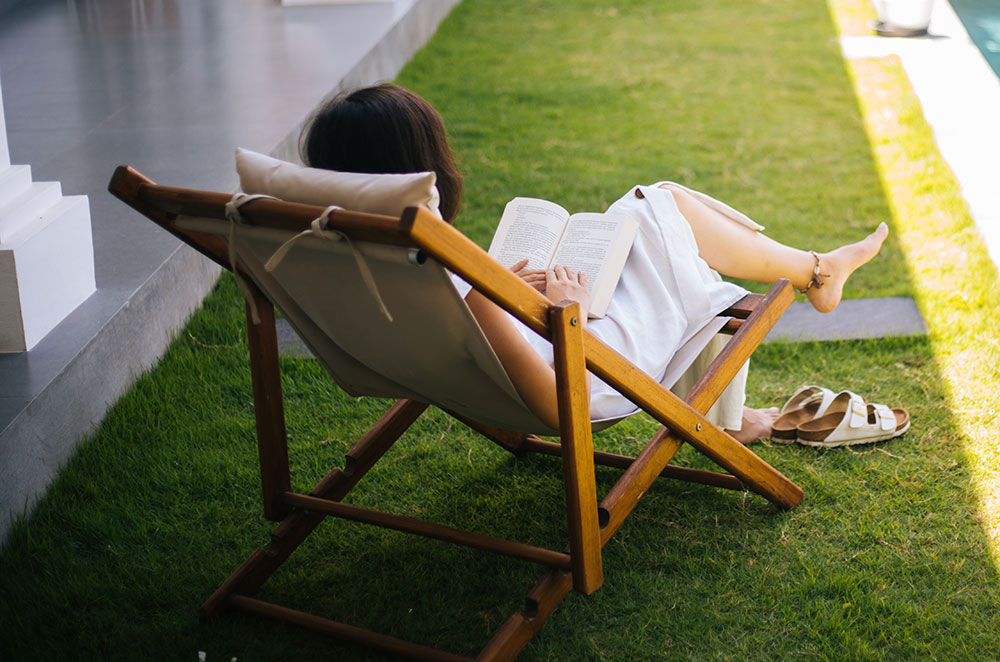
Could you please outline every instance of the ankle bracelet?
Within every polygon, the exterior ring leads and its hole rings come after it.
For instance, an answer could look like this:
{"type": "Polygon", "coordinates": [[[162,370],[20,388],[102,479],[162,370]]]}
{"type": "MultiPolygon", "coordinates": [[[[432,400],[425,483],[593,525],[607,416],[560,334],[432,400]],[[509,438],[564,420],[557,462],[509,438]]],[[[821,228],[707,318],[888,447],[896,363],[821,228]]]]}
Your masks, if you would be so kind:
{"type": "Polygon", "coordinates": [[[809,251],[815,261],[815,265],[812,276],[810,280],[805,287],[797,289],[800,293],[805,294],[814,286],[818,289],[822,287],[824,283],[819,279],[831,276],[828,274],[820,274],[820,259],[815,251],[809,251]]]}

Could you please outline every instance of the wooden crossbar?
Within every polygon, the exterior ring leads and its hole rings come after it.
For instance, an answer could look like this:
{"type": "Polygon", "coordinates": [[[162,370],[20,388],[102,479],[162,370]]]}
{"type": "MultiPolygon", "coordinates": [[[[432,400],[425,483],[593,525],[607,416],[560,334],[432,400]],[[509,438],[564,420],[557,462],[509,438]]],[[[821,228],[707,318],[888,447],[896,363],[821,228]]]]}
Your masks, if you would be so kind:
{"type": "Polygon", "coordinates": [[[569,555],[516,542],[401,516],[333,501],[288,492],[283,495],[284,501],[289,505],[306,510],[387,528],[518,558],[546,566],[568,570],[572,568],[569,555]]]}
{"type": "MultiPolygon", "coordinates": [[[[673,465],[667,465],[660,473],[659,478],[668,478],[717,487],[742,491],[746,490],[745,486],[735,477],[731,475],[673,465]]],[[[562,444],[544,441],[532,435],[526,435],[520,449],[526,452],[532,452],[557,456],[562,456],[562,444]]],[[[601,451],[594,451],[594,462],[598,465],[622,469],[626,469],[635,462],[635,458],[601,451]]]]}
{"type": "Polygon", "coordinates": [[[232,606],[244,611],[302,627],[364,646],[381,650],[394,655],[421,660],[432,660],[444,662],[472,662],[471,658],[457,655],[413,643],[328,619],[318,617],[310,614],[240,595],[235,595],[229,600],[232,606]]]}

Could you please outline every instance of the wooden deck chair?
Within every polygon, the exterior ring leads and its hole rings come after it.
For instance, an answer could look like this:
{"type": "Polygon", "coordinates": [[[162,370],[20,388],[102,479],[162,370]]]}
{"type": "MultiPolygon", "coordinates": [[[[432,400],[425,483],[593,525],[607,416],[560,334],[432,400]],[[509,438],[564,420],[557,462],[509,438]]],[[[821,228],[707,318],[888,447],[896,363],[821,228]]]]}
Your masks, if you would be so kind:
{"type": "Polygon", "coordinates": [[[243,203],[234,219],[233,195],[159,186],[125,165],[115,171],[108,189],[123,201],[227,269],[233,268],[247,298],[248,341],[265,517],[279,522],[268,547],[254,552],[199,609],[204,620],[232,607],[288,622],[404,657],[441,660],[470,659],[258,600],[252,596],[326,516],[341,517],[520,558],[542,565],[546,570],[528,594],[525,611],[512,614],[474,660],[514,660],[571,588],[589,595],[603,584],[601,550],[659,476],[758,493],[782,509],[796,506],[803,492],[791,481],[703,417],[794,297],[788,281],[778,282],[767,295],[749,295],[725,313],[731,341],[683,401],[577,325],[578,305],[553,305],[454,228],[424,209],[407,208],[399,218],[338,210],[271,199],[253,199],[243,203]],[[431,403],[510,451],[561,455],[569,536],[567,550],[554,551],[342,503],[347,494],[431,403]],[[306,495],[291,492],[273,305],[279,307],[341,387],[351,394],[400,398],[347,454],[345,468],[335,468],[306,495]],[[450,270],[552,342],[556,361],[560,431],[548,430],[523,404],[462,300],[448,280],[450,270]],[[586,369],[614,387],[663,425],[636,458],[594,451],[585,380],[586,369]],[[685,441],[725,469],[720,473],[677,467],[668,463],[685,441]],[[614,487],[598,501],[594,463],[625,469],[614,487]],[[290,238],[314,226],[319,218],[326,229],[300,237],[279,266],[270,271],[264,266],[290,238]],[[559,434],[562,443],[547,442],[527,432],[559,434]]]}

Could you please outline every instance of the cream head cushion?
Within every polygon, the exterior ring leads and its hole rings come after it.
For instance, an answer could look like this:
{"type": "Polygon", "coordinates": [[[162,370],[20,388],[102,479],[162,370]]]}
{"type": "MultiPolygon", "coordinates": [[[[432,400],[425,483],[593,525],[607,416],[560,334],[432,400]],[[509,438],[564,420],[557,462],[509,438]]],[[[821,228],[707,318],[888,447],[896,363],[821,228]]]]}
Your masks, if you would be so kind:
{"type": "Polygon", "coordinates": [[[425,207],[439,217],[439,194],[436,188],[436,173],[382,174],[351,173],[306,167],[277,159],[239,147],[236,151],[236,165],[242,191],[248,194],[266,194],[286,201],[325,206],[335,205],[352,211],[399,216],[406,207],[425,207]]]}

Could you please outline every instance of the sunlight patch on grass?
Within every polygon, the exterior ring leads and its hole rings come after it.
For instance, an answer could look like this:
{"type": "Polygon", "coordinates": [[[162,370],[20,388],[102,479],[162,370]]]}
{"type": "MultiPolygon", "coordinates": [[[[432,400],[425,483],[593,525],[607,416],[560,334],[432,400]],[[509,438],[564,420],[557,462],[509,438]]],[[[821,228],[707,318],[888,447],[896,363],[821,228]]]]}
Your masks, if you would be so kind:
{"type": "MultiPolygon", "coordinates": [[[[989,258],[953,174],[940,153],[911,86],[897,57],[851,61],[850,67],[875,157],[916,288],[916,299],[927,322],[937,362],[945,379],[953,413],[960,426],[959,430],[979,504],[979,517],[990,544],[994,564],[1000,567],[1000,444],[995,431],[1000,414],[1000,348],[995,331],[1000,323],[1000,299],[996,267],[989,258]]],[[[834,15],[849,11],[852,2],[833,0],[834,15]]]]}
{"type": "Polygon", "coordinates": [[[873,23],[877,21],[877,15],[874,4],[870,1],[858,0],[830,0],[830,11],[832,19],[840,34],[844,36],[860,36],[873,34],[873,23]]]}

